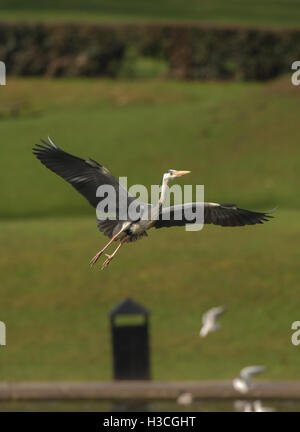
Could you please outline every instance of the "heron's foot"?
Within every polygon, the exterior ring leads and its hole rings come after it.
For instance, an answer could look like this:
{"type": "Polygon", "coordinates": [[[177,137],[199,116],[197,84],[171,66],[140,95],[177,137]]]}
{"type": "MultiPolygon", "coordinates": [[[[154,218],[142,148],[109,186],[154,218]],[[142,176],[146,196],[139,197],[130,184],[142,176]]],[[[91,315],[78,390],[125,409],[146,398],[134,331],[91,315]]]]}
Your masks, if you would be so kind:
{"type": "Polygon", "coordinates": [[[102,270],[108,266],[111,261],[114,257],[114,255],[111,255],[105,254],[107,258],[103,264],[101,268],[101,270],[102,270]]]}
{"type": "Polygon", "coordinates": [[[102,254],[103,252],[103,250],[102,250],[96,254],[90,262],[90,267],[94,267],[93,266],[98,260],[102,254]]]}

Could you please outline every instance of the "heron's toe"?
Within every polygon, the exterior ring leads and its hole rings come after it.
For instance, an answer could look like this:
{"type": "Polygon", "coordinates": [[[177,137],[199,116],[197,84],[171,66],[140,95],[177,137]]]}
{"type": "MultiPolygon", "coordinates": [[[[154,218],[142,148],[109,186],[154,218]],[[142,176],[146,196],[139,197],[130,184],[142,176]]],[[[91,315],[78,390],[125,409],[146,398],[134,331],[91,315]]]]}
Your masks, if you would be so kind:
{"type": "Polygon", "coordinates": [[[107,258],[103,264],[101,268],[101,270],[102,270],[108,266],[110,262],[113,258],[113,256],[108,254],[104,254],[108,257],[107,258]]]}

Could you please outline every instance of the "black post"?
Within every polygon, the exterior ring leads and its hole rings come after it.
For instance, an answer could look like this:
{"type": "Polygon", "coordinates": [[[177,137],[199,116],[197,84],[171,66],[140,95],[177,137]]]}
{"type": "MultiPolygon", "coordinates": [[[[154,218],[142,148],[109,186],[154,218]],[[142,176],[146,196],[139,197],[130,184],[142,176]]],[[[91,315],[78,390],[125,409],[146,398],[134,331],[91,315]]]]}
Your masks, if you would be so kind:
{"type": "Polygon", "coordinates": [[[114,377],[115,380],[150,380],[150,360],[149,337],[149,328],[148,321],[149,312],[139,304],[130,299],[126,299],[117,306],[110,312],[111,326],[112,348],[113,353],[114,377]]]}

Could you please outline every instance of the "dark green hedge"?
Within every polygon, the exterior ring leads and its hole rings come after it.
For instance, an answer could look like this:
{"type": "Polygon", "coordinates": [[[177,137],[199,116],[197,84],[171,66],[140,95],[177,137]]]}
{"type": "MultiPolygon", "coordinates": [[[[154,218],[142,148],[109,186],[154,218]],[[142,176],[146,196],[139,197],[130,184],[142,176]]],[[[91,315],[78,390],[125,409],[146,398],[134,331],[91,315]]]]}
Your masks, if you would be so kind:
{"type": "Polygon", "coordinates": [[[0,22],[0,59],[6,63],[8,74],[15,75],[82,76],[102,76],[117,77],[122,70],[124,75],[124,61],[129,71],[128,62],[134,62],[137,57],[150,57],[166,62],[169,76],[174,78],[193,79],[227,79],[260,80],[269,79],[290,71],[291,63],[296,60],[300,60],[300,31],[292,30],[272,30],[248,28],[234,28],[206,27],[198,25],[152,24],[125,24],[25,23],[12,23],[0,22]]]}

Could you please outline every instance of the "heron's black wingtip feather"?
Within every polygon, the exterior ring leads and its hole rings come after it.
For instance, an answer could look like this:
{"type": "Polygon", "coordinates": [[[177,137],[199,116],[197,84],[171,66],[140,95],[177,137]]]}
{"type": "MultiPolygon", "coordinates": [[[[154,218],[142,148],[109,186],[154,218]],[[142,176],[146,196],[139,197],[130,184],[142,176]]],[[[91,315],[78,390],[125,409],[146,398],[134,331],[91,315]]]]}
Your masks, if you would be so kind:
{"type": "Polygon", "coordinates": [[[257,212],[238,208],[236,209],[239,217],[240,215],[243,219],[244,225],[261,224],[265,223],[263,222],[267,222],[271,219],[275,217],[274,216],[269,214],[271,212],[257,212]]]}
{"type": "Polygon", "coordinates": [[[41,156],[43,154],[50,152],[54,150],[59,150],[59,149],[53,142],[49,136],[48,137],[48,138],[49,143],[42,139],[40,139],[41,144],[35,144],[35,145],[32,149],[34,155],[39,159],[40,159],[39,156],[41,156]]]}

